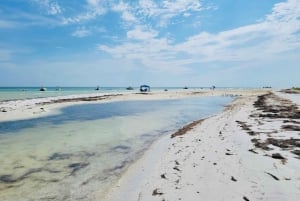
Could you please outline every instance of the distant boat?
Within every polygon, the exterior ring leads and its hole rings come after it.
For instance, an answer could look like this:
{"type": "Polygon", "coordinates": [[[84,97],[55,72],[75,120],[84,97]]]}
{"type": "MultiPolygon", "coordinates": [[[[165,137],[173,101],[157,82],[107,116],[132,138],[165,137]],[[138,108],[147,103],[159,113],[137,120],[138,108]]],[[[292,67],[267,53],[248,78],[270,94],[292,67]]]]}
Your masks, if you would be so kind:
{"type": "Polygon", "coordinates": [[[188,87],[186,86],[182,89],[188,89],[188,87]]]}
{"type": "Polygon", "coordinates": [[[125,89],[127,90],[134,90],[134,88],[130,86],[125,89]]]}
{"type": "Polygon", "coordinates": [[[47,91],[47,88],[43,87],[42,87],[38,90],[41,91],[47,91]]]}
{"type": "Polygon", "coordinates": [[[100,91],[100,87],[98,86],[94,89],[98,91],[99,89],[100,91]]]}

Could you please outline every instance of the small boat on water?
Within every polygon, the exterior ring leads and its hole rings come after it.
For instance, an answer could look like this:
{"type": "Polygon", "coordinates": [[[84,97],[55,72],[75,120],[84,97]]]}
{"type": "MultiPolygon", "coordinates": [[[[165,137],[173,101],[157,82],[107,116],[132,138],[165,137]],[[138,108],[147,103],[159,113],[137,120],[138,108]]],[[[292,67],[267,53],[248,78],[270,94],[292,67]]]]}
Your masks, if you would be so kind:
{"type": "Polygon", "coordinates": [[[98,91],[99,89],[100,91],[100,87],[98,86],[94,89],[98,91]]]}
{"type": "Polygon", "coordinates": [[[127,90],[134,90],[134,88],[130,86],[125,89],[127,90]]]}
{"type": "Polygon", "coordinates": [[[47,88],[43,87],[42,87],[38,90],[41,91],[47,91],[47,88]]]}
{"type": "Polygon", "coordinates": [[[186,86],[182,89],[188,89],[188,87],[186,86]]]}

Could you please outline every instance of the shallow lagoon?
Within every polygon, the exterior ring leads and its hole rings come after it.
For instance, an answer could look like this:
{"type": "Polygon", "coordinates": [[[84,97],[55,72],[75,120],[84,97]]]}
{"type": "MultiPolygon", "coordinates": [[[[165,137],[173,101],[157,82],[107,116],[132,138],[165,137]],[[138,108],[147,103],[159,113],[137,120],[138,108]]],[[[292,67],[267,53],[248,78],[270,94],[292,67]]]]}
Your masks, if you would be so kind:
{"type": "Polygon", "coordinates": [[[168,135],[190,122],[213,114],[222,110],[223,106],[229,103],[233,99],[225,97],[203,97],[173,100],[149,101],[129,101],[98,104],[90,104],[78,105],[64,108],[59,115],[51,116],[35,119],[0,123],[0,200],[14,201],[23,200],[92,200],[95,195],[103,193],[120,175],[123,171],[149,147],[153,141],[164,135],[168,135]]]}

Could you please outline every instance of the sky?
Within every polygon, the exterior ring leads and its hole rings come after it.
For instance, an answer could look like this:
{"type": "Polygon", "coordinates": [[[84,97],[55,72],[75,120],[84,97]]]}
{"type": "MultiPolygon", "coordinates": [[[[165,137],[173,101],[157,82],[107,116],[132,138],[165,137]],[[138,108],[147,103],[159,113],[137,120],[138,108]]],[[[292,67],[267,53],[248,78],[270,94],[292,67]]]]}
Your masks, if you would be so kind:
{"type": "Polygon", "coordinates": [[[300,0],[289,0],[285,1],[275,0],[151,0],[78,0],[74,1],[66,0],[0,0],[0,86],[138,86],[142,84],[148,84],[152,86],[196,86],[253,87],[271,86],[276,87],[285,87],[300,86],[300,0]]]}

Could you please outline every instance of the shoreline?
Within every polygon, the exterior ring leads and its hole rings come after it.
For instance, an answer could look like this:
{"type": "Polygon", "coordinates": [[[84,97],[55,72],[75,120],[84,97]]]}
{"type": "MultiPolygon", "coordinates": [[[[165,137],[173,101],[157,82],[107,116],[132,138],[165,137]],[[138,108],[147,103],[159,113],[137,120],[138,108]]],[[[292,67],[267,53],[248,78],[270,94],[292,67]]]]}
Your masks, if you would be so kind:
{"type": "MultiPolygon", "coordinates": [[[[224,106],[223,111],[215,115],[198,120],[193,121],[170,135],[161,137],[155,141],[131,164],[122,173],[116,183],[109,187],[95,192],[94,200],[117,201],[123,201],[125,196],[128,200],[150,201],[155,200],[246,200],[287,200],[296,201],[299,196],[300,180],[296,173],[300,168],[300,139],[299,135],[300,127],[300,95],[268,90],[217,90],[204,92],[192,91],[166,92],[143,94],[132,93],[118,94],[105,94],[101,96],[82,95],[41,99],[26,100],[18,101],[21,105],[16,105],[15,109],[2,113],[11,115],[7,119],[37,118],[41,116],[56,114],[64,107],[79,104],[95,104],[119,101],[175,99],[196,97],[219,96],[231,96],[236,98],[228,105],[224,106]],[[42,107],[44,111],[39,113],[34,112],[42,107]]],[[[4,117],[0,115],[0,120],[4,117]]]]}
{"type": "Polygon", "coordinates": [[[242,96],[236,99],[221,113],[198,122],[192,129],[187,129],[185,134],[173,138],[169,136],[159,140],[136,162],[132,165],[128,169],[103,199],[99,197],[95,200],[115,201],[128,200],[150,201],[155,200],[277,200],[287,200],[296,201],[300,195],[300,177],[297,177],[297,172],[300,168],[300,141],[298,132],[300,121],[296,119],[300,113],[300,96],[288,96],[288,101],[285,94],[278,92],[271,93],[267,92],[263,95],[242,96]],[[283,116],[292,112],[295,116],[283,116]],[[286,127],[286,123],[295,125],[286,127]],[[293,112],[289,110],[293,105],[293,112]],[[273,108],[282,108],[277,111],[273,108]],[[262,104],[261,99],[265,100],[262,104]]]}
{"type": "Polygon", "coordinates": [[[18,100],[4,101],[0,102],[0,122],[9,121],[37,118],[49,115],[54,115],[59,113],[61,108],[78,104],[85,104],[104,103],[116,101],[146,100],[152,100],[175,99],[192,97],[211,96],[242,96],[254,94],[262,94],[271,90],[267,89],[254,89],[256,90],[248,89],[218,89],[214,90],[184,90],[161,92],[140,93],[132,92],[115,93],[91,94],[72,95],[40,98],[18,100]]]}

